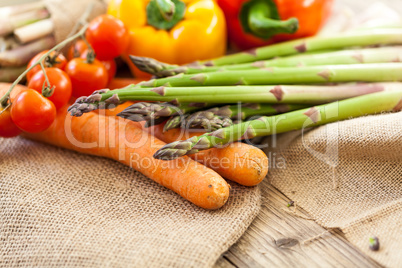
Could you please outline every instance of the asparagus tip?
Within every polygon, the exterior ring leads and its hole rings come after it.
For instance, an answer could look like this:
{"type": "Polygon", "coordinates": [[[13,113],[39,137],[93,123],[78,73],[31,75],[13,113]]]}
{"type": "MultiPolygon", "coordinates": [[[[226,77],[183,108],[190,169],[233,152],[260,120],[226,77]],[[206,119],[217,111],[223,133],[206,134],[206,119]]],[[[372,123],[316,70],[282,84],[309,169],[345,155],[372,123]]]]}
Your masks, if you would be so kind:
{"type": "Polygon", "coordinates": [[[184,141],[179,141],[167,144],[157,151],[153,156],[155,159],[164,160],[173,160],[187,154],[191,151],[194,151],[188,146],[190,145],[188,141],[184,141]]]}
{"type": "Polygon", "coordinates": [[[152,74],[158,77],[166,77],[176,75],[181,73],[186,72],[187,68],[185,67],[180,66],[176,65],[172,65],[158,61],[152,58],[142,57],[131,55],[129,57],[133,64],[137,67],[142,71],[152,74]]]}

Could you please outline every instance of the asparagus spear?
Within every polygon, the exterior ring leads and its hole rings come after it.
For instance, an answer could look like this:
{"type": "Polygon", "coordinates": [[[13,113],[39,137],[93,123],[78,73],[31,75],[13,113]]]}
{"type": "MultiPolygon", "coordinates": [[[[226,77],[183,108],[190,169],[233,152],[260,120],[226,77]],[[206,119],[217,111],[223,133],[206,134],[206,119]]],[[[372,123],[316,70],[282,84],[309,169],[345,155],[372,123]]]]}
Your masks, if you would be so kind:
{"type": "Polygon", "coordinates": [[[164,77],[173,76],[181,73],[188,74],[194,74],[210,72],[224,71],[243,70],[258,69],[270,67],[289,67],[304,66],[327,65],[353,64],[368,63],[376,63],[397,62],[402,61],[402,46],[398,46],[394,47],[390,47],[370,48],[354,50],[346,50],[312,54],[304,54],[268,60],[249,63],[237,64],[222,66],[213,66],[209,67],[205,66],[193,67],[190,65],[186,66],[172,65],[160,62],[154,59],[142,57],[129,56],[130,58],[135,65],[141,70],[152,74],[158,77],[164,77]]]}
{"type": "Polygon", "coordinates": [[[402,44],[402,28],[393,28],[391,29],[376,29],[364,31],[359,31],[330,36],[320,36],[294,40],[277,44],[267,46],[253,49],[248,51],[238,53],[207,61],[201,61],[192,65],[196,66],[198,65],[211,66],[218,66],[243,63],[269,59],[280,56],[292,55],[306,52],[329,49],[340,49],[349,47],[360,46],[402,44]]]}
{"type": "Polygon", "coordinates": [[[138,88],[133,85],[117,90],[107,90],[95,91],[90,97],[80,97],[76,101],[69,109],[70,114],[74,116],[80,116],[84,113],[118,104],[122,101],[131,100],[158,101],[165,101],[179,103],[186,103],[197,101],[212,103],[235,103],[240,102],[263,103],[284,103],[307,104],[319,104],[352,97],[381,91],[399,89],[402,85],[401,83],[375,83],[371,84],[359,84],[332,86],[317,86],[311,85],[307,86],[291,85],[243,86],[219,87],[170,88],[166,87],[150,89],[144,88],[138,88]]]}
{"type": "Polygon", "coordinates": [[[120,113],[117,116],[131,120],[137,122],[146,121],[146,127],[161,123],[169,117],[174,115],[187,113],[198,110],[209,105],[205,103],[185,103],[178,106],[174,105],[170,103],[154,103],[140,102],[132,105],[128,107],[120,113]]]}
{"type": "Polygon", "coordinates": [[[203,128],[211,131],[217,129],[221,128],[225,125],[238,123],[250,117],[260,115],[270,115],[287,112],[293,110],[301,109],[306,107],[306,105],[294,104],[275,104],[273,105],[269,104],[251,103],[239,104],[241,103],[234,105],[228,105],[221,107],[217,107],[187,115],[178,115],[168,120],[164,127],[164,131],[181,126],[183,128],[203,128]],[[215,121],[219,121],[223,122],[220,124],[216,124],[215,121]],[[230,119],[231,121],[228,120],[224,121],[224,118],[230,119]]]}
{"type": "Polygon", "coordinates": [[[392,81],[402,81],[402,63],[374,63],[370,64],[336,65],[297,67],[271,67],[262,69],[204,73],[192,75],[187,75],[181,74],[171,77],[154,79],[137,84],[142,87],[162,87],[166,86],[173,87],[221,86],[236,85],[259,85],[274,84],[278,83],[287,84],[322,83],[335,82],[343,82],[364,81],[369,82],[392,81]]]}
{"type": "Polygon", "coordinates": [[[236,140],[249,139],[254,137],[263,136],[316,126],[356,117],[384,112],[397,111],[402,110],[402,90],[381,92],[366,95],[305,109],[295,111],[279,115],[267,117],[262,117],[258,119],[238,124],[199,136],[195,136],[187,140],[174,142],[166,145],[156,152],[154,156],[156,159],[171,160],[188,154],[192,154],[204,150],[215,147],[220,147],[236,140]]]}
{"type": "Polygon", "coordinates": [[[181,122],[182,127],[188,129],[207,129],[208,131],[212,131],[233,125],[233,124],[232,120],[228,117],[215,115],[213,112],[205,111],[199,111],[187,116],[185,120],[181,122]]]}

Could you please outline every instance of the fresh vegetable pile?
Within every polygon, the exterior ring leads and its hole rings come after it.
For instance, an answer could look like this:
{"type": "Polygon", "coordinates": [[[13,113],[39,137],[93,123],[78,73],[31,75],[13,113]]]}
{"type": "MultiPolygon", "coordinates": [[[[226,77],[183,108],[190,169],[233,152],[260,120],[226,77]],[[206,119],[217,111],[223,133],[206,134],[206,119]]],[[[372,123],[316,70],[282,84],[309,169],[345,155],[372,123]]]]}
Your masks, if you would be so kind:
{"type": "Polygon", "coordinates": [[[56,112],[68,103],[71,97],[78,97],[90,94],[94,91],[106,87],[115,75],[116,65],[114,58],[120,55],[126,48],[128,44],[128,33],[122,22],[109,15],[103,15],[96,18],[71,37],[49,50],[45,50],[34,56],[28,64],[26,71],[15,81],[6,94],[2,95],[0,100],[1,108],[0,120],[5,123],[0,124],[0,137],[11,137],[19,135],[22,131],[33,133],[44,131],[52,124],[56,117],[56,112]],[[26,75],[28,88],[13,97],[9,97],[12,90],[22,79],[26,75]],[[71,41],[75,42],[69,49],[67,59],[60,50],[71,41]]]}
{"type": "Polygon", "coordinates": [[[402,81],[402,65],[399,61],[400,57],[400,47],[361,48],[348,51],[348,47],[362,47],[378,45],[400,45],[402,41],[402,29],[376,29],[326,37],[312,37],[259,48],[203,62],[199,62],[186,66],[169,65],[152,59],[137,57],[132,57],[134,63],[140,68],[162,78],[154,79],[121,89],[109,91],[105,90],[95,92],[88,97],[81,97],[68,109],[71,115],[80,116],[84,113],[128,100],[140,100],[160,102],[155,104],[137,103],[123,111],[119,116],[135,121],[146,121],[148,126],[168,120],[164,129],[168,130],[176,127],[205,129],[208,133],[182,141],[177,141],[165,146],[153,156],[158,159],[169,160],[236,141],[320,125],[363,115],[400,110],[402,99],[402,84],[395,81],[402,81]],[[337,49],[340,51],[324,52],[330,49],[337,49]],[[278,56],[288,56],[278,59],[271,59],[278,56]],[[205,106],[214,107],[205,110],[205,106]],[[256,115],[262,116],[256,119],[256,115]]]}
{"type": "MultiPolygon", "coordinates": [[[[105,89],[116,72],[114,57],[127,54],[136,38],[156,25],[171,31],[181,23],[186,24],[179,1],[149,1],[147,12],[158,11],[158,16],[146,18],[157,24],[143,25],[125,21],[125,25],[111,15],[100,16],[78,31],[78,27],[68,39],[32,59],[23,75],[27,74],[28,88],[13,90],[22,77],[17,79],[0,100],[0,137],[12,137],[22,133],[31,138],[81,152],[110,158],[131,166],[155,181],[171,189],[198,206],[208,209],[215,209],[224,205],[229,195],[229,186],[222,177],[247,186],[254,186],[261,182],[268,172],[268,159],[261,150],[249,144],[236,141],[312,127],[360,116],[402,110],[402,28],[390,28],[356,31],[338,35],[310,37],[256,48],[233,54],[183,65],[170,64],[138,54],[128,56],[140,71],[149,73],[157,78],[113,90],[105,89]],[[109,114],[119,117],[99,115],[95,110],[113,108],[131,100],[136,102],[109,114]],[[73,40],[66,59],[59,50],[73,40]],[[67,109],[67,104],[71,96],[78,99],[67,109]]],[[[126,14],[128,2],[122,1],[119,5],[112,0],[109,12],[118,17],[126,14]]],[[[246,3],[251,17],[258,16],[256,7],[263,7],[267,1],[237,1],[246,3]]],[[[188,5],[202,4],[206,12],[221,12],[208,0],[202,0],[188,5]]],[[[312,8],[324,8],[329,1],[314,1],[312,8]]],[[[201,11],[193,7],[189,13],[197,17],[201,11]]],[[[276,3],[274,13],[280,13],[280,6],[276,3]]],[[[270,38],[279,32],[264,36],[270,38]]],[[[185,50],[174,50],[180,54],[185,50]]],[[[262,20],[269,24],[275,22],[262,20]]]]}

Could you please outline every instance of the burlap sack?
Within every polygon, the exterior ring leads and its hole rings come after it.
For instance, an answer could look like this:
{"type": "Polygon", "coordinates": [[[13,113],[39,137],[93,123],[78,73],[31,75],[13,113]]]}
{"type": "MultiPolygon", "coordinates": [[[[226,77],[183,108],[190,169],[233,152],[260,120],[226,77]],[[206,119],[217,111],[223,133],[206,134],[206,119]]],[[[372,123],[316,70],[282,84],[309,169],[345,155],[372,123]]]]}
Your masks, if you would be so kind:
{"type": "Polygon", "coordinates": [[[70,32],[81,17],[90,3],[93,3],[93,8],[89,17],[88,16],[88,21],[101,14],[105,13],[107,8],[106,0],[43,0],[45,4],[51,15],[51,18],[54,24],[54,33],[57,43],[58,43],[66,39],[70,32]]]}
{"type": "Polygon", "coordinates": [[[85,155],[18,138],[14,139],[0,139],[0,267],[54,267],[58,266],[69,267],[209,267],[241,236],[258,212],[260,205],[260,193],[258,187],[243,187],[233,183],[228,203],[221,209],[216,211],[208,211],[198,208],[171,191],[159,185],[135,171],[119,163],[107,159],[85,155]]]}
{"type": "Polygon", "coordinates": [[[265,149],[272,161],[276,161],[277,165],[272,167],[268,175],[269,182],[311,214],[318,223],[327,228],[340,228],[345,234],[347,239],[368,255],[383,265],[390,267],[400,267],[402,262],[402,112],[397,113],[371,116],[349,120],[320,127],[304,132],[295,132],[279,135],[276,140],[276,148],[272,148],[275,142],[272,136],[267,143],[272,147],[265,149]],[[374,252],[369,250],[369,240],[370,236],[378,236],[380,243],[380,251],[374,252]]]}

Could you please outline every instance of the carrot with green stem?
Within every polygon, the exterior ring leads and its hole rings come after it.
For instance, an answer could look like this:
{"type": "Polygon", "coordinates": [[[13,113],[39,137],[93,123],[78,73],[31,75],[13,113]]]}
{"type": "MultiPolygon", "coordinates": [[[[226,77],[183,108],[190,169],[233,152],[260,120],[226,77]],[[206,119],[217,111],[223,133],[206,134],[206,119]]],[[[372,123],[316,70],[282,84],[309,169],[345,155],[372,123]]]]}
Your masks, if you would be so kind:
{"type": "Polygon", "coordinates": [[[218,209],[225,204],[229,196],[229,185],[219,174],[187,157],[171,163],[166,161],[153,159],[153,154],[166,143],[143,131],[139,123],[115,117],[101,115],[94,113],[89,113],[81,117],[72,117],[67,114],[66,108],[62,108],[54,122],[46,131],[35,134],[24,134],[29,138],[79,152],[113,159],[131,167],[160,184],[174,191],[189,201],[200,207],[207,209],[218,209]]]}

